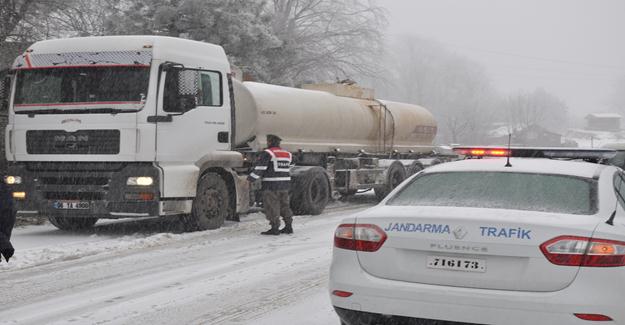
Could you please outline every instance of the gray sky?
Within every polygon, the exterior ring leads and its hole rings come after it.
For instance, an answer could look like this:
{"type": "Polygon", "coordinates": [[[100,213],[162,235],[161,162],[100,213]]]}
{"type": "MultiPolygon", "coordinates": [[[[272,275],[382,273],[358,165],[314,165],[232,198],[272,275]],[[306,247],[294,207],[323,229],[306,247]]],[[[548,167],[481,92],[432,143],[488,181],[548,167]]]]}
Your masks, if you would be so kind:
{"type": "Polygon", "coordinates": [[[613,90],[613,85],[618,77],[625,77],[625,0],[377,0],[378,4],[389,9],[390,34],[412,33],[439,42],[455,52],[481,63],[487,70],[494,85],[503,92],[511,92],[519,89],[532,90],[537,87],[542,87],[564,99],[577,116],[588,112],[609,111],[607,101],[613,90]]]}

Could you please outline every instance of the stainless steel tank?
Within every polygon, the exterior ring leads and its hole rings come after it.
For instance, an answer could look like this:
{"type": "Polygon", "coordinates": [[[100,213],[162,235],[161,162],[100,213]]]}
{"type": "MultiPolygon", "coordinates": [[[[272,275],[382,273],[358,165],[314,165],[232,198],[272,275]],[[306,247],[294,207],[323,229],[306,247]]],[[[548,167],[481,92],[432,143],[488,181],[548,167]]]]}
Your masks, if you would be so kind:
{"type": "Polygon", "coordinates": [[[437,125],[435,119],[429,111],[420,106],[395,102],[338,96],[326,91],[299,89],[252,82],[241,82],[234,80],[236,132],[235,141],[237,146],[258,150],[266,146],[265,139],[266,134],[276,134],[283,139],[282,144],[287,150],[294,151],[303,150],[309,152],[331,152],[337,150],[347,153],[355,153],[361,150],[373,153],[389,152],[395,150],[402,152],[424,152],[431,151],[432,142],[436,134],[437,125]]]}

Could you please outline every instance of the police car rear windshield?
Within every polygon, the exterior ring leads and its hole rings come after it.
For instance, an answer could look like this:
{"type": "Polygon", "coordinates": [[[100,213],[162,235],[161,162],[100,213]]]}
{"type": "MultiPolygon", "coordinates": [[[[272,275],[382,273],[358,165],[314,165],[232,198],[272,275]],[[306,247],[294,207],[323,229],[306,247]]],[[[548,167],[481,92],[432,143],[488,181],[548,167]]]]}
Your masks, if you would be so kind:
{"type": "Polygon", "coordinates": [[[446,172],[425,174],[416,178],[387,202],[388,205],[405,206],[441,206],[508,209],[573,214],[594,214],[596,210],[597,185],[594,180],[561,175],[527,173],[497,172],[446,172]]]}

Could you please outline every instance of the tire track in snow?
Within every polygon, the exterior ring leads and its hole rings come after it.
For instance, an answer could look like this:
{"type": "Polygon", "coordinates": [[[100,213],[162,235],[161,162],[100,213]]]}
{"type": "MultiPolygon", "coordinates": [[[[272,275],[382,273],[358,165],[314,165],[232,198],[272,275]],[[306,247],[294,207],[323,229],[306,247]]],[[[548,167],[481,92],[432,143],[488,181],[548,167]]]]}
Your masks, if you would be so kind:
{"type": "Polygon", "coordinates": [[[193,324],[199,319],[216,324],[245,319],[278,308],[280,303],[297,297],[313,288],[318,288],[325,279],[330,256],[332,227],[340,221],[346,211],[355,211],[370,205],[362,204],[335,208],[320,216],[296,218],[297,232],[294,236],[282,236],[278,238],[259,238],[258,231],[266,226],[266,220],[253,220],[214,231],[181,235],[161,245],[102,254],[25,269],[0,273],[4,279],[0,285],[3,297],[0,319],[4,323],[16,321],[22,324],[47,322],[132,323],[137,320],[161,323],[165,319],[178,323],[184,319],[193,324]],[[288,269],[294,272],[307,271],[307,275],[290,279],[276,288],[265,288],[264,282],[279,283],[281,270],[271,263],[275,261],[289,261],[288,269]],[[238,311],[240,302],[220,298],[235,292],[243,298],[250,289],[253,293],[249,299],[241,299],[246,308],[238,311]],[[218,305],[223,312],[214,321],[201,307],[206,304],[218,305]],[[166,316],[175,311],[187,311],[172,319],[166,316]],[[300,288],[299,292],[291,290],[293,286],[300,288]],[[298,263],[299,257],[308,259],[298,263]],[[169,260],[176,265],[162,263],[169,260]],[[264,270],[265,274],[258,274],[259,270],[264,270]],[[206,292],[215,294],[207,297],[206,292]],[[191,310],[184,305],[191,305],[191,310]]]}

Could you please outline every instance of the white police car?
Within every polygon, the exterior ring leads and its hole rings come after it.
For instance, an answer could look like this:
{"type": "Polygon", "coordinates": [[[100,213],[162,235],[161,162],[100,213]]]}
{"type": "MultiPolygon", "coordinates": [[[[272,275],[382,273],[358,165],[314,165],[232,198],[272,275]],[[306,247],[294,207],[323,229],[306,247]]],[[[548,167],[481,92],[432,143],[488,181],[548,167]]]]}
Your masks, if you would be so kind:
{"type": "MultiPolygon", "coordinates": [[[[625,174],[617,167],[585,162],[544,159],[512,158],[508,168],[506,158],[464,160],[438,165],[427,169],[404,182],[377,206],[344,220],[336,230],[329,285],[332,304],[344,324],[550,324],[588,324],[600,321],[610,324],[625,324],[625,174]]],[[[504,149],[491,154],[501,156],[507,154],[504,149]]]]}

